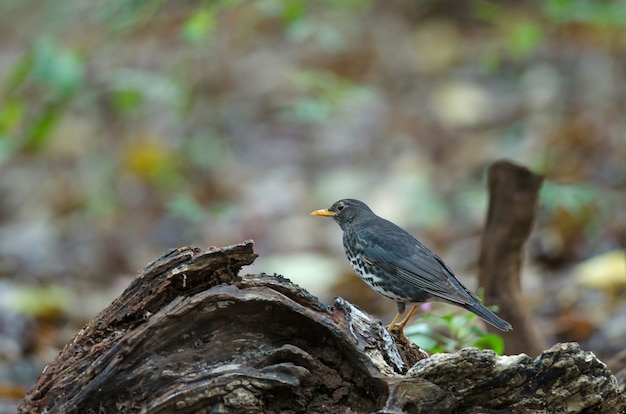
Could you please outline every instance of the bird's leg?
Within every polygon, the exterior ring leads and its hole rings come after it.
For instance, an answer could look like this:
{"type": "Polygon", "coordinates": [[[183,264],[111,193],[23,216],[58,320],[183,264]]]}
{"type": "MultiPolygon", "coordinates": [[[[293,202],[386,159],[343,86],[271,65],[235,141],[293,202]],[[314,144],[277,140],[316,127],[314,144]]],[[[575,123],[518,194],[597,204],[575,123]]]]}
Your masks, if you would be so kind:
{"type": "Polygon", "coordinates": [[[402,302],[397,302],[398,313],[397,314],[392,321],[386,328],[390,333],[392,329],[395,325],[396,325],[398,320],[401,318],[404,313],[406,309],[406,304],[402,302]]]}
{"type": "Polygon", "coordinates": [[[392,329],[392,328],[397,325],[397,321],[402,317],[403,313],[398,312],[397,314],[392,321],[386,328],[390,333],[392,329]]]}
{"type": "Polygon", "coordinates": [[[402,332],[404,328],[409,321],[410,319],[417,310],[419,307],[419,305],[413,305],[412,307],[407,314],[400,323],[397,324],[400,328],[402,332]]]}

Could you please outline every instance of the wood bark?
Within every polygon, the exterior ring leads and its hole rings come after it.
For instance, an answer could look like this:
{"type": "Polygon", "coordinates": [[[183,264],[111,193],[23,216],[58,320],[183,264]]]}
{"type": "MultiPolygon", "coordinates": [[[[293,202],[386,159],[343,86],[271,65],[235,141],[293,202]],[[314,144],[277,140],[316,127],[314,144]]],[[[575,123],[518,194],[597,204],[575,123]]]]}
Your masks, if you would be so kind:
{"type": "Polygon", "coordinates": [[[618,391],[616,381],[603,363],[573,343],[556,345],[534,359],[525,355],[497,356],[493,352],[474,349],[429,356],[402,337],[392,337],[380,322],[339,297],[330,307],[280,275],[240,275],[240,269],[255,259],[251,241],[239,245],[203,250],[189,247],[172,250],[146,267],[122,294],[76,335],[47,367],[19,407],[19,413],[173,413],[450,413],[521,412],[618,413],[626,408],[626,398],[618,391]]]}
{"type": "Polygon", "coordinates": [[[510,323],[514,329],[504,334],[489,326],[488,330],[503,335],[506,353],[526,353],[533,356],[539,355],[546,346],[545,340],[536,328],[522,294],[521,273],[524,251],[524,244],[530,234],[535,215],[536,206],[543,177],[535,174],[525,168],[506,161],[498,161],[491,165],[488,172],[489,202],[486,225],[482,236],[479,263],[479,285],[484,288],[485,304],[490,305],[496,304],[499,308],[499,315],[510,323]]]}

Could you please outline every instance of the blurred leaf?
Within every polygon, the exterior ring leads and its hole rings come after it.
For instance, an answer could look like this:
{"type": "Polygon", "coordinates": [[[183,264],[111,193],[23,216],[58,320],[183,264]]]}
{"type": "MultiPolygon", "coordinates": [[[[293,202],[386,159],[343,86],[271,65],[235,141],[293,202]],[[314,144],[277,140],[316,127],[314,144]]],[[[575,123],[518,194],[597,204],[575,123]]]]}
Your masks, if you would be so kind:
{"type": "Polygon", "coordinates": [[[52,136],[51,132],[63,114],[64,106],[59,104],[53,104],[49,105],[46,105],[35,118],[26,132],[26,139],[25,148],[32,150],[38,150],[44,147],[52,136]]]}
{"type": "Polygon", "coordinates": [[[187,94],[182,84],[174,81],[163,74],[124,68],[119,68],[109,72],[105,81],[114,106],[119,103],[121,106],[115,108],[124,111],[129,109],[133,113],[150,102],[166,104],[176,110],[182,110],[187,104],[187,94]]]}
{"type": "Polygon", "coordinates": [[[180,181],[180,175],[176,163],[177,157],[174,156],[169,149],[156,139],[143,138],[131,145],[127,150],[124,162],[127,170],[134,175],[147,180],[159,187],[166,189],[176,187],[180,181]]]}
{"type": "Polygon", "coordinates": [[[288,0],[283,2],[282,19],[285,24],[290,25],[302,20],[304,18],[306,9],[306,2],[303,0],[288,0]]]}
{"type": "Polygon", "coordinates": [[[430,323],[420,322],[407,326],[404,331],[405,335],[423,349],[430,353],[441,352],[445,351],[446,345],[450,339],[438,331],[436,327],[440,325],[441,320],[439,316],[428,315],[426,318],[430,323]]]}
{"type": "Polygon", "coordinates": [[[622,250],[616,250],[595,256],[582,262],[576,266],[574,270],[578,283],[584,286],[600,289],[605,289],[609,290],[613,289],[617,290],[626,286],[626,251],[622,250]]]}
{"type": "Polygon", "coordinates": [[[111,96],[111,101],[115,109],[120,113],[127,116],[137,114],[143,106],[144,100],[142,95],[139,91],[132,89],[121,89],[112,91],[111,96]]]}
{"type": "Polygon", "coordinates": [[[189,16],[184,23],[181,29],[181,36],[186,42],[194,46],[201,46],[210,36],[215,29],[216,23],[214,14],[204,9],[198,9],[189,16]]]}
{"type": "Polygon", "coordinates": [[[503,338],[498,335],[489,333],[483,333],[476,341],[472,343],[472,346],[481,349],[490,349],[494,351],[497,355],[502,355],[505,347],[503,338]]]}
{"type": "Polygon", "coordinates": [[[540,191],[540,197],[543,205],[551,211],[562,208],[575,214],[584,213],[589,205],[596,205],[598,201],[602,199],[598,191],[594,186],[585,184],[569,185],[561,185],[548,180],[544,182],[540,191]]]}
{"type": "Polygon", "coordinates": [[[562,22],[572,19],[573,3],[575,3],[571,0],[547,0],[543,2],[543,9],[546,15],[552,19],[557,21],[562,22]]]}
{"type": "Polygon", "coordinates": [[[350,81],[339,77],[330,72],[321,70],[298,71],[291,79],[294,86],[302,92],[309,93],[321,96],[330,101],[336,101],[354,86],[350,81]]]}
{"type": "Polygon", "coordinates": [[[486,22],[495,23],[501,18],[505,11],[504,7],[492,1],[480,0],[473,3],[473,13],[475,17],[486,22]]]}
{"type": "Polygon", "coordinates": [[[205,210],[191,194],[187,193],[177,193],[167,205],[168,211],[172,216],[184,219],[194,223],[202,223],[205,219],[205,210]]]}
{"type": "Polygon", "coordinates": [[[15,63],[11,69],[10,73],[5,83],[6,92],[9,94],[13,93],[14,91],[24,83],[27,77],[31,73],[33,66],[33,62],[32,53],[26,53],[15,63]]]}
{"type": "Polygon", "coordinates": [[[516,58],[523,58],[527,56],[542,44],[544,36],[542,28],[534,22],[527,20],[524,20],[516,22],[509,26],[505,35],[505,41],[508,49],[516,58]]]}
{"type": "Polygon", "coordinates": [[[595,24],[611,24],[624,25],[626,22],[626,8],[623,0],[603,1],[575,0],[547,0],[542,3],[544,14],[552,20],[560,23],[567,22],[579,22],[595,24]]]}
{"type": "Polygon", "coordinates": [[[162,5],[163,0],[124,0],[122,1],[110,1],[98,2],[96,7],[92,7],[92,15],[95,20],[113,29],[122,31],[132,29],[142,25],[146,23],[152,19],[162,5]]]}
{"type": "Polygon", "coordinates": [[[261,16],[272,18],[280,18],[284,24],[288,26],[301,21],[306,18],[306,2],[302,0],[258,0],[254,3],[261,16]]]}
{"type": "Polygon", "coordinates": [[[301,122],[321,122],[330,118],[341,102],[349,96],[351,96],[360,90],[351,82],[329,72],[321,70],[314,70],[310,71],[300,71],[290,78],[293,85],[301,94],[283,113],[283,116],[288,119],[301,122]]]}
{"type": "Polygon", "coordinates": [[[438,345],[438,341],[430,336],[422,334],[413,334],[409,336],[410,340],[422,349],[426,350],[430,353],[437,349],[438,345]]]}
{"type": "Polygon", "coordinates": [[[316,99],[307,99],[303,98],[293,103],[291,107],[284,113],[284,117],[288,119],[300,122],[313,122],[311,123],[321,122],[329,119],[332,114],[332,107],[326,102],[316,99]]]}
{"type": "Polygon", "coordinates": [[[25,107],[23,101],[16,99],[9,99],[0,109],[0,134],[10,134],[18,128],[22,120],[25,107]]]}
{"type": "Polygon", "coordinates": [[[73,95],[82,85],[85,73],[84,65],[82,61],[75,52],[60,46],[52,38],[45,36],[41,36],[35,43],[33,50],[33,63],[32,74],[35,80],[39,83],[46,86],[54,95],[53,99],[58,100],[63,100],[73,95]]]}
{"type": "Polygon", "coordinates": [[[346,47],[346,36],[334,27],[324,22],[303,19],[295,22],[289,26],[288,35],[291,40],[297,43],[302,43],[308,41],[312,41],[329,53],[336,53],[342,50],[346,47]]]}
{"type": "Polygon", "coordinates": [[[129,148],[126,159],[126,165],[131,172],[139,176],[148,177],[153,174],[158,169],[162,163],[167,162],[167,153],[163,147],[159,144],[154,142],[148,142],[143,140],[129,148]]]}
{"type": "Polygon", "coordinates": [[[59,286],[39,287],[21,287],[9,285],[9,291],[3,288],[0,297],[0,309],[7,309],[16,312],[33,316],[40,319],[53,319],[66,312],[71,305],[73,297],[71,291],[65,288],[59,286]]]}
{"type": "Polygon", "coordinates": [[[491,349],[500,355],[504,350],[504,343],[501,337],[495,334],[487,333],[475,326],[471,321],[477,318],[474,314],[468,312],[463,314],[451,313],[442,316],[430,313],[425,313],[420,317],[427,322],[421,322],[407,326],[405,330],[405,334],[418,345],[430,353],[445,352],[453,352],[467,346],[476,347],[482,349],[491,349]]]}
{"type": "MultiPolygon", "coordinates": [[[[77,53],[60,45],[50,36],[40,36],[33,44],[30,50],[15,63],[5,83],[5,92],[8,96],[4,105],[0,110],[0,134],[4,136],[12,136],[26,148],[32,150],[38,150],[46,145],[54,128],[62,116],[67,105],[83,85],[85,73],[84,64],[77,53]]],[[[11,145],[3,147],[16,150],[18,146],[11,145]]]]}

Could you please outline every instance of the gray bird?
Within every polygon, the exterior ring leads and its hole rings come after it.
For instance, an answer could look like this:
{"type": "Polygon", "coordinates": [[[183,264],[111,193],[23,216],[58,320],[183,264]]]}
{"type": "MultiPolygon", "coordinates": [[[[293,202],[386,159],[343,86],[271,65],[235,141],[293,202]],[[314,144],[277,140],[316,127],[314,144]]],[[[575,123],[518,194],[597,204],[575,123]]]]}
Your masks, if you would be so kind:
{"type": "Polygon", "coordinates": [[[482,305],[477,297],[458,281],[449,267],[438,256],[407,232],[393,223],[376,215],[365,203],[354,199],[344,199],[334,203],[330,208],[313,211],[310,215],[331,217],[337,222],[343,231],[343,245],[351,265],[360,278],[377,292],[397,303],[398,313],[389,326],[389,331],[396,325],[402,331],[419,305],[414,305],[400,323],[397,322],[405,312],[407,303],[420,303],[430,301],[443,301],[461,307],[475,314],[491,325],[503,331],[508,331],[512,329],[511,325],[482,305]]]}

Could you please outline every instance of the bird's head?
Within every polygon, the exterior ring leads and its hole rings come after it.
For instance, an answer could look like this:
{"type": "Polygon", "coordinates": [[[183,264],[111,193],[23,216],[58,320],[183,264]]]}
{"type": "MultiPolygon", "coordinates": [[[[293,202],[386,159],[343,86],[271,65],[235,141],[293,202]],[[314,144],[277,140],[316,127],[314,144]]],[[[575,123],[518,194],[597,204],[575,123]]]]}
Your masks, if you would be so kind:
{"type": "Polygon", "coordinates": [[[352,199],[343,199],[334,203],[330,208],[317,210],[309,214],[316,216],[332,217],[340,226],[344,231],[348,225],[355,224],[360,221],[374,216],[374,214],[366,204],[358,200],[352,199]]]}

